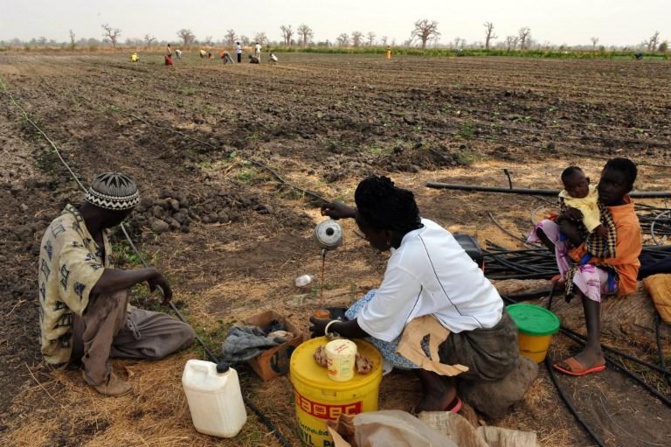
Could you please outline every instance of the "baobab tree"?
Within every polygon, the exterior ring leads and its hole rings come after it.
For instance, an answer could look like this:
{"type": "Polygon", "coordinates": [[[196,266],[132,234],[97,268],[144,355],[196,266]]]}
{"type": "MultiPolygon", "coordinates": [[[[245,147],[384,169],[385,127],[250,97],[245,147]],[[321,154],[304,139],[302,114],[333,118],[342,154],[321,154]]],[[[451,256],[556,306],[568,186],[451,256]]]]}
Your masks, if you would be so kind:
{"type": "Polygon", "coordinates": [[[354,31],[353,33],[352,31],[352,44],[354,47],[358,47],[362,44],[364,36],[362,32],[358,31],[354,31]]]}
{"type": "Polygon", "coordinates": [[[430,21],[426,19],[423,19],[416,21],[414,25],[415,27],[411,34],[411,39],[418,38],[421,42],[421,48],[425,50],[427,42],[431,39],[437,39],[441,35],[437,28],[438,24],[436,21],[430,21]]]}
{"type": "Polygon", "coordinates": [[[510,51],[516,49],[519,38],[515,36],[510,35],[512,36],[507,36],[505,42],[507,51],[510,51]]]}
{"type": "Polygon", "coordinates": [[[375,42],[375,39],[376,35],[374,32],[370,31],[367,35],[367,45],[369,46],[373,46],[375,42]]]}
{"type": "Polygon", "coordinates": [[[116,48],[117,42],[121,35],[121,30],[117,28],[113,28],[108,24],[106,23],[101,26],[103,30],[103,40],[109,40],[114,48],[116,48]]]}
{"type": "Polygon", "coordinates": [[[291,45],[291,40],[294,32],[291,25],[285,26],[287,25],[282,25],[281,27],[282,35],[284,43],[287,47],[291,45]]]}
{"type": "Polygon", "coordinates": [[[232,47],[235,43],[237,41],[237,37],[235,32],[233,29],[229,29],[226,33],[224,38],[226,43],[227,43],[227,46],[232,47]]]}
{"type": "Polygon", "coordinates": [[[185,47],[186,48],[190,47],[193,43],[195,43],[196,38],[193,32],[189,29],[182,29],[177,32],[177,36],[182,40],[184,48],[185,47]]]}
{"type": "Polygon", "coordinates": [[[530,43],[531,38],[530,29],[527,27],[522,27],[518,32],[520,49],[523,50],[527,49],[530,43]]]}
{"type": "Polygon", "coordinates": [[[336,40],[338,44],[338,46],[343,47],[348,46],[350,41],[350,37],[347,33],[343,33],[338,36],[336,40]]]}
{"type": "Polygon", "coordinates": [[[268,43],[268,39],[265,33],[266,32],[259,32],[255,34],[254,41],[265,47],[268,43]]]}
{"type": "Polygon", "coordinates": [[[305,24],[301,24],[297,29],[297,32],[301,39],[303,47],[307,47],[312,38],[314,34],[312,30],[309,26],[305,24]]]}
{"type": "Polygon", "coordinates": [[[659,39],[659,31],[656,31],[645,43],[649,52],[651,52],[656,50],[659,39]]]}
{"type": "Polygon", "coordinates": [[[70,44],[70,49],[73,50],[75,49],[76,43],[76,36],[73,30],[71,30],[73,29],[69,30],[70,44]]]}
{"type": "Polygon", "coordinates": [[[592,51],[595,52],[596,50],[596,45],[598,44],[599,40],[599,38],[597,37],[591,37],[590,39],[592,43],[592,51]]]}
{"type": "Polygon", "coordinates": [[[486,28],[485,47],[486,50],[489,50],[491,41],[499,37],[495,35],[493,31],[494,27],[493,23],[489,22],[485,22],[484,27],[486,28]]]}
{"type": "Polygon", "coordinates": [[[157,39],[149,34],[145,34],[144,38],[143,39],[146,47],[149,48],[151,47],[154,42],[156,42],[157,39]]]}

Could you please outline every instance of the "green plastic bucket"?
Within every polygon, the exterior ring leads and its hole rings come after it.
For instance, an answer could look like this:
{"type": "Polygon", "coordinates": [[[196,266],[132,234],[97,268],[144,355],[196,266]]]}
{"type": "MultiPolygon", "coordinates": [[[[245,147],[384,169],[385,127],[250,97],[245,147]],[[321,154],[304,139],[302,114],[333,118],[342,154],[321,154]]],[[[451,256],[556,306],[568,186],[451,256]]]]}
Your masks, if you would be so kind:
{"type": "Polygon", "coordinates": [[[551,342],[552,335],[559,331],[560,323],[559,319],[555,314],[548,310],[535,305],[524,303],[520,303],[507,306],[507,310],[515,322],[518,328],[518,338],[520,354],[539,363],[545,359],[546,354],[551,342]]]}

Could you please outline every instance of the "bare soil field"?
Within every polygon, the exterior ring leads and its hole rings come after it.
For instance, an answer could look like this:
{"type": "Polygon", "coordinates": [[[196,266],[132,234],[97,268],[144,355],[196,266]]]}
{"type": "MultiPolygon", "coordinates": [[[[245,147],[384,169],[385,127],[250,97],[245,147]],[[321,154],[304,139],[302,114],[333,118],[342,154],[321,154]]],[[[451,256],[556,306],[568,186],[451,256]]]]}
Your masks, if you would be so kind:
{"type": "MultiPolygon", "coordinates": [[[[280,445],[254,412],[238,437],[228,440],[208,437],[193,430],[180,378],[187,358],[206,358],[201,346],[159,362],[115,361],[115,368],[134,385],[133,394],[115,399],[102,398],[84,385],[79,371],[50,371],[40,359],[36,268],[41,233],[67,202],[78,203],[83,194],[45,136],[50,140],[85,186],[97,171],[120,170],[134,177],[145,200],[128,221],[129,232],[149,263],[163,271],[174,286],[176,305],[216,354],[230,325],[270,308],[306,330],[313,310],[328,305],[347,305],[381,282],[387,255],[376,252],[355,236],[352,222],[343,222],[345,245],[328,253],[322,274],[322,256],[312,237],[322,200],[352,201],[356,183],[371,173],[388,175],[399,185],[414,191],[422,214],[452,230],[512,249],[522,245],[513,235],[524,235],[531,227],[532,212],[547,203],[537,197],[429,189],[427,181],[507,187],[510,179],[516,188],[559,188],[559,175],[566,166],[577,163],[596,181],[607,157],[626,156],[639,163],[638,190],[668,190],[671,161],[671,63],[658,61],[546,60],[515,58],[395,58],[388,62],[382,56],[281,54],[280,63],[222,65],[220,60],[199,59],[194,51],[167,68],[158,54],[142,55],[135,65],[126,54],[0,54],[0,197],[2,201],[0,249],[0,312],[3,321],[0,339],[0,444],[11,446],[235,446],[280,445]],[[293,279],[305,273],[318,277],[309,290],[296,289],[293,279]],[[506,231],[494,224],[489,212],[506,231]]],[[[559,379],[580,412],[608,446],[671,446],[671,410],[615,370],[591,377],[559,379]]],[[[541,446],[581,446],[594,445],[560,400],[543,364],[538,377],[524,399],[501,421],[488,421],[470,411],[471,422],[537,432],[541,446]]],[[[287,376],[262,383],[246,365],[239,366],[243,390],[292,445],[300,445],[291,385],[287,376]]],[[[419,385],[410,374],[395,371],[382,379],[379,408],[409,410],[419,395],[419,385]]],[[[119,232],[115,238],[119,265],[129,268],[140,264],[119,232]]],[[[559,358],[576,347],[556,335],[550,355],[559,358]]],[[[158,301],[143,288],[136,288],[136,304],[158,309],[158,301]]],[[[655,355],[624,344],[618,346],[653,362],[655,355]]],[[[664,201],[639,201],[665,207],[664,201]]]]}

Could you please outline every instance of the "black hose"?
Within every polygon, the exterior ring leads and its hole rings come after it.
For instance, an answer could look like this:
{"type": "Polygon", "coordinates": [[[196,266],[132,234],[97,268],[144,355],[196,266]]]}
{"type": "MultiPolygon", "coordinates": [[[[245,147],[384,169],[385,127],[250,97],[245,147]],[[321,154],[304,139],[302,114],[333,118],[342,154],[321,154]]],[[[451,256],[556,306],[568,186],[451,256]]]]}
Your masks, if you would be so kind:
{"type": "MultiPolygon", "coordinates": [[[[86,189],[75,174],[70,167],[61,156],[60,152],[57,147],[49,138],[44,131],[35,124],[28,116],[28,115],[13,98],[10,93],[5,91],[15,105],[22,111],[24,119],[30,123],[51,145],[61,161],[81,188],[86,192],[86,189]]],[[[292,447],[269,419],[247,398],[243,396],[244,401],[268,428],[284,447],[292,447]]],[[[144,258],[134,244],[123,224],[121,224],[122,231],[134,251],[145,267],[148,267],[148,263],[144,259],[144,258]]],[[[209,349],[200,337],[196,334],[195,338],[201,345],[207,354],[214,363],[219,363],[218,359],[209,349]]],[[[171,301],[169,306],[178,316],[184,323],[189,324],[180,311],[176,307],[171,301]]],[[[322,199],[318,196],[314,198],[322,199]]]]}
{"type": "Polygon", "coordinates": [[[664,377],[667,383],[667,384],[671,386],[671,373],[667,370],[664,355],[661,344],[661,338],[660,329],[662,321],[661,317],[658,312],[656,314],[655,321],[655,325],[656,341],[660,365],[665,371],[664,373],[664,377]]]}
{"type": "Polygon", "coordinates": [[[597,444],[599,447],[606,447],[606,446],[599,436],[594,432],[584,419],[580,416],[578,411],[559,384],[550,360],[546,355],[544,363],[551,379],[561,398],[576,420],[597,444]]]}
{"type": "MultiPolygon", "coordinates": [[[[637,382],[645,389],[667,406],[671,408],[671,400],[656,389],[647,383],[640,377],[627,368],[621,363],[615,360],[608,354],[604,352],[604,356],[607,363],[624,373],[637,382]]],[[[585,341],[580,337],[571,333],[572,331],[564,330],[567,328],[560,328],[561,332],[568,337],[579,344],[584,345],[585,341]]]]}
{"type": "MultiPolygon", "coordinates": [[[[427,182],[426,186],[430,188],[485,192],[510,193],[528,195],[555,196],[561,191],[553,189],[530,189],[512,188],[492,187],[473,185],[451,184],[436,182],[427,182]]],[[[632,191],[629,195],[634,198],[667,198],[671,197],[671,191],[632,191]]]]}
{"type": "Polygon", "coordinates": [[[245,396],[242,397],[245,403],[257,416],[268,428],[271,432],[277,439],[283,447],[291,447],[291,445],[283,435],[279,431],[275,426],[259,408],[249,399],[245,396]]]}
{"type": "MultiPolygon", "coordinates": [[[[611,352],[619,356],[626,358],[631,361],[647,367],[663,375],[671,374],[665,367],[662,367],[638,358],[609,346],[602,343],[601,345],[603,350],[611,352]]],[[[581,340],[582,344],[586,338],[585,336],[563,326],[560,326],[560,330],[564,332],[570,336],[575,337],[581,340]]]]}

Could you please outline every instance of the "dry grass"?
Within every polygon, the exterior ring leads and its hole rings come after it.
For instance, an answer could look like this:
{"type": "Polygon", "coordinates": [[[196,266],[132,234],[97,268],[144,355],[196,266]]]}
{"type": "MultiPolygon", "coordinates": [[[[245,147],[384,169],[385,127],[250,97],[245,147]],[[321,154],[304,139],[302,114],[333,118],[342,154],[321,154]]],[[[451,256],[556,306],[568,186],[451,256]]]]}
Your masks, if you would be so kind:
{"type": "MultiPolygon", "coordinates": [[[[181,377],[186,360],[194,357],[193,353],[185,353],[155,362],[114,361],[115,370],[133,384],[133,393],[117,398],[104,398],[85,384],[79,371],[60,371],[48,372],[42,368],[35,368],[33,382],[24,388],[15,401],[13,412],[20,415],[9,424],[9,432],[3,444],[19,447],[44,447],[56,445],[85,445],[89,447],[144,446],[174,447],[187,445],[194,446],[244,446],[273,445],[274,439],[252,413],[248,414],[248,422],[238,437],[229,440],[215,438],[197,433],[193,428],[186,398],[181,385],[181,377]],[[37,411],[22,403],[44,401],[44,396],[49,402],[37,411]]],[[[271,420],[285,422],[287,414],[294,415],[290,383],[279,386],[282,380],[260,386],[243,367],[240,373],[244,389],[271,420]],[[253,384],[252,393],[247,386],[253,384]]]]}

